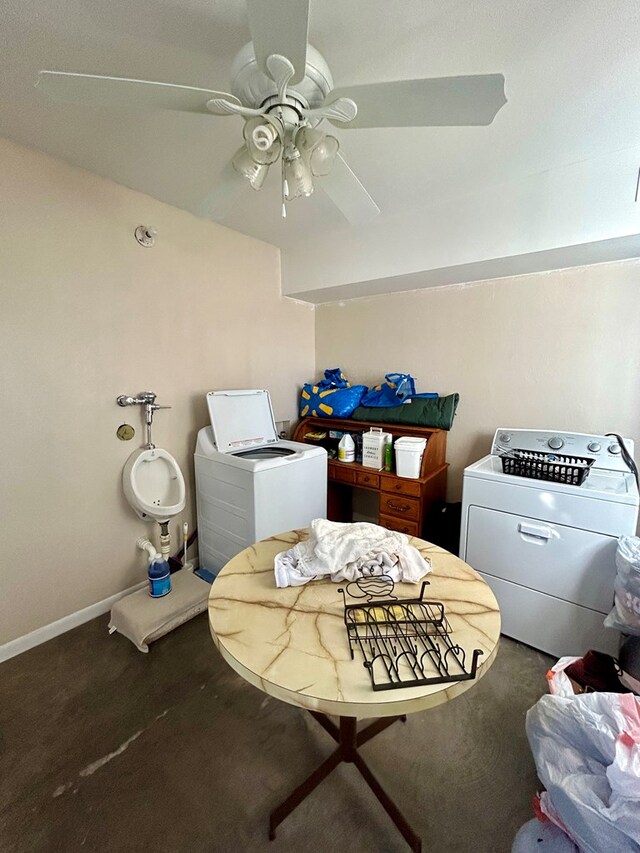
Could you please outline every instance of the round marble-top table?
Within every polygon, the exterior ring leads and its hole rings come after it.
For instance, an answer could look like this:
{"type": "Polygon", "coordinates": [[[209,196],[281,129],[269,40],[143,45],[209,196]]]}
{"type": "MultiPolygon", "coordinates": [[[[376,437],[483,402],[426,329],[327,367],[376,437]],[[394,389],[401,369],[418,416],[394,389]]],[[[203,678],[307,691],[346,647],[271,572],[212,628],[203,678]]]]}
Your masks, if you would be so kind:
{"type": "MultiPolygon", "coordinates": [[[[275,556],[307,536],[305,529],[267,538],[234,557],[216,577],[209,599],[209,621],[214,642],[227,663],[247,681],[271,696],[308,710],[339,744],[330,757],[271,814],[270,837],[275,837],[275,828],[341,761],[354,762],[413,850],[420,851],[420,841],[395,805],[381,787],[358,752],[358,747],[398,719],[406,720],[406,714],[424,710],[450,700],[469,689],[487,672],[497,653],[500,625],[499,607],[490,588],[474,570],[456,556],[422,540],[411,537],[410,542],[432,563],[427,598],[443,603],[454,640],[470,655],[475,648],[481,650],[475,679],[379,691],[373,691],[370,676],[357,651],[352,659],[344,621],[344,601],[336,583],[320,579],[299,587],[276,588],[273,569],[275,556]],[[379,718],[376,722],[357,732],[356,719],[379,718]],[[340,717],[339,727],[326,718],[326,714],[340,717]]],[[[401,599],[418,597],[420,585],[395,584],[394,595],[401,599]]]]}

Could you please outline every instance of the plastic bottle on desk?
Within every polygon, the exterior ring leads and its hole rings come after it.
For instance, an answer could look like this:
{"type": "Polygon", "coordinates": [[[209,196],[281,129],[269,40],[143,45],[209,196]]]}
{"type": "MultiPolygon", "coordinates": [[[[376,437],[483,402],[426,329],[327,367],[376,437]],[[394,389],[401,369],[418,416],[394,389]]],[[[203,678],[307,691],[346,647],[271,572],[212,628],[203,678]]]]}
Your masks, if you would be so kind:
{"type": "Polygon", "coordinates": [[[349,433],[345,433],[341,439],[338,448],[338,460],[342,462],[355,462],[355,444],[352,437],[349,433]]]}
{"type": "Polygon", "coordinates": [[[392,442],[388,441],[385,446],[384,467],[385,472],[392,472],[393,454],[392,442]]]}

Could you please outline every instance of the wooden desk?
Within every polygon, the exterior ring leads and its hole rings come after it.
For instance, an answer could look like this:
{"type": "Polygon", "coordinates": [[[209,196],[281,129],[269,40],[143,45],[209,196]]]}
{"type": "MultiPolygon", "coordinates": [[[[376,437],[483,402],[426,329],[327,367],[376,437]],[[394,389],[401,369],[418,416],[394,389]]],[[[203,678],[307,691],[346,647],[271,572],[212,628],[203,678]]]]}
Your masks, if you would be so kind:
{"type": "Polygon", "coordinates": [[[378,522],[382,526],[413,536],[424,536],[429,539],[429,530],[425,528],[425,517],[435,502],[445,500],[447,478],[446,447],[446,430],[399,424],[373,423],[348,419],[322,418],[309,417],[301,420],[294,431],[293,440],[304,442],[307,433],[319,431],[340,430],[348,432],[366,432],[372,427],[379,427],[392,434],[394,440],[401,436],[414,436],[428,439],[422,460],[420,477],[416,479],[400,477],[395,474],[366,467],[358,463],[345,463],[330,459],[328,466],[328,518],[335,521],[352,522],[352,489],[359,488],[375,492],[379,495],[378,522]]]}

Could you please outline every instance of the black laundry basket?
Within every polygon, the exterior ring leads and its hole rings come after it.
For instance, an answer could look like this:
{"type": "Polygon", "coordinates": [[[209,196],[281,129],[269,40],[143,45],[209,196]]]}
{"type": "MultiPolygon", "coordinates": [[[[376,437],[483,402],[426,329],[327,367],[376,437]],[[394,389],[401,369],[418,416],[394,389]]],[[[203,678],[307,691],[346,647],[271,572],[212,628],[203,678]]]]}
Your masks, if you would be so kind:
{"type": "Polygon", "coordinates": [[[558,482],[578,486],[582,485],[588,475],[595,460],[591,458],[563,455],[553,453],[513,449],[500,456],[504,473],[534,479],[558,482]]]}

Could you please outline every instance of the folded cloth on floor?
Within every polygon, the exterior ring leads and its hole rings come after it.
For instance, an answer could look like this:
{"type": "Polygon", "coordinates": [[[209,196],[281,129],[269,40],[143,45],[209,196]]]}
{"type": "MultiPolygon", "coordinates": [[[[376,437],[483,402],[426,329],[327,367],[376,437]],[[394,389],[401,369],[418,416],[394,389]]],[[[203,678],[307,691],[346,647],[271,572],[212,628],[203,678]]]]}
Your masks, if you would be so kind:
{"type": "Polygon", "coordinates": [[[429,561],[425,560],[417,549],[409,544],[407,536],[366,522],[346,523],[332,522],[325,519],[316,519],[311,522],[309,537],[289,550],[276,555],[274,565],[276,586],[280,588],[301,585],[316,578],[330,576],[334,582],[350,581],[367,574],[385,574],[397,582],[409,582],[416,583],[431,570],[429,561]]]}
{"type": "Polygon", "coordinates": [[[185,568],[172,574],[172,591],[162,598],[150,598],[147,588],[141,589],[118,600],[112,607],[109,625],[109,634],[117,631],[129,639],[141,652],[148,653],[149,644],[205,610],[211,585],[185,568]]]}

